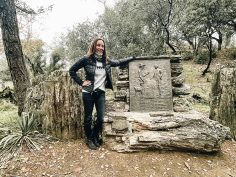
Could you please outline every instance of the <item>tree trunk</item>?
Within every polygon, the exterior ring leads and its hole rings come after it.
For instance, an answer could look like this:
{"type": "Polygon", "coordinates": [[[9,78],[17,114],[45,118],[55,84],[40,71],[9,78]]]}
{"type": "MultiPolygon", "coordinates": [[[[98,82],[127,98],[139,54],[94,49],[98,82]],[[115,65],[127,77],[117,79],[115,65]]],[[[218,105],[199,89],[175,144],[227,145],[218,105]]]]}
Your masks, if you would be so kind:
{"type": "Polygon", "coordinates": [[[28,74],[23,56],[22,48],[19,36],[19,31],[17,22],[16,11],[15,7],[14,0],[0,0],[1,16],[1,25],[2,37],[5,50],[5,52],[13,83],[15,90],[17,100],[18,108],[18,112],[20,116],[24,109],[24,103],[27,89],[30,85],[29,75],[28,74]]]}
{"type": "Polygon", "coordinates": [[[165,27],[165,30],[167,35],[166,40],[166,44],[170,47],[173,52],[173,54],[177,54],[177,53],[173,45],[170,44],[170,34],[169,30],[165,27]]]}
{"type": "Polygon", "coordinates": [[[219,52],[222,48],[223,38],[221,31],[217,31],[218,35],[219,35],[218,38],[214,37],[211,38],[215,40],[216,40],[216,41],[218,44],[218,50],[219,52]]]}
{"type": "Polygon", "coordinates": [[[236,139],[236,78],[236,65],[234,62],[223,67],[217,69],[214,75],[214,80],[213,78],[210,100],[210,119],[216,120],[220,122],[222,124],[229,127],[231,130],[231,134],[234,139],[236,139]]]}
{"type": "Polygon", "coordinates": [[[212,60],[212,40],[210,35],[209,40],[209,49],[208,47],[209,51],[209,60],[207,66],[204,71],[203,70],[202,76],[206,76],[205,75],[208,71],[208,70],[210,67],[212,60]]]}
{"type": "Polygon", "coordinates": [[[219,34],[218,47],[218,51],[220,51],[222,49],[223,37],[221,32],[219,30],[218,34],[219,34]]]}

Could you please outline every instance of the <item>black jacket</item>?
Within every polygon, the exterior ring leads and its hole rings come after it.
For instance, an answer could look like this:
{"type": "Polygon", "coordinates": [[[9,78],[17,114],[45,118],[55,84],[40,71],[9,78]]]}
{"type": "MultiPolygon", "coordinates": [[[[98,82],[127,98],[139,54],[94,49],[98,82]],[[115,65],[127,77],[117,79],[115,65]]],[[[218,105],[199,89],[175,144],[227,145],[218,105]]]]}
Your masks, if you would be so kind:
{"type": "MultiPolygon", "coordinates": [[[[75,82],[81,86],[82,86],[83,82],[83,81],[76,73],[79,69],[84,68],[85,74],[85,80],[87,80],[91,81],[91,85],[89,86],[83,86],[83,89],[89,92],[92,92],[94,87],[94,83],[96,64],[96,60],[94,56],[89,57],[85,56],[77,61],[69,70],[70,77],[71,76],[74,80],[75,82]]],[[[128,58],[117,60],[108,60],[108,62],[104,62],[103,65],[105,66],[106,76],[106,80],[105,87],[113,90],[112,81],[111,67],[122,66],[127,65],[130,61],[134,59],[134,57],[130,57],[128,58]]]]}

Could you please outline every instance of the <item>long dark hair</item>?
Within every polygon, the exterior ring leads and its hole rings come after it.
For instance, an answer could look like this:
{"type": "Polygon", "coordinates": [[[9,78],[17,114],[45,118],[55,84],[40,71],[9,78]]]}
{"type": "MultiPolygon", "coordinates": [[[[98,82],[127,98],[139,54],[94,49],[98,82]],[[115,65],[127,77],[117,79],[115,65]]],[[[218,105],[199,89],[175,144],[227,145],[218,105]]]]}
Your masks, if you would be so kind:
{"type": "Polygon", "coordinates": [[[97,38],[93,40],[89,47],[87,52],[87,56],[89,57],[93,56],[96,52],[96,49],[97,41],[102,40],[104,44],[103,59],[107,60],[106,51],[105,43],[104,39],[100,38],[97,38]]]}

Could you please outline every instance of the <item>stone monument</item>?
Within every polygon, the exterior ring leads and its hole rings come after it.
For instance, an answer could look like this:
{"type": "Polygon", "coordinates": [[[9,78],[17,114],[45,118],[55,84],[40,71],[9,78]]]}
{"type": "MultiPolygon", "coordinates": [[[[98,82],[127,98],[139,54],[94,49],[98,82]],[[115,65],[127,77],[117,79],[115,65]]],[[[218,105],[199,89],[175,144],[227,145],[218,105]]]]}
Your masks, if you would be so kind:
{"type": "Polygon", "coordinates": [[[130,111],[142,112],[159,111],[166,111],[173,110],[173,100],[172,95],[171,78],[170,63],[170,59],[161,59],[157,60],[151,59],[153,60],[137,60],[129,64],[129,77],[130,99],[130,111]]]}
{"type": "Polygon", "coordinates": [[[152,149],[179,150],[186,150],[204,152],[214,152],[220,150],[220,145],[229,135],[229,128],[222,125],[215,121],[213,121],[204,115],[191,109],[188,105],[187,100],[185,96],[189,94],[188,87],[184,84],[183,69],[180,56],[163,56],[149,57],[136,57],[136,60],[129,63],[129,69],[121,68],[118,79],[116,83],[117,89],[115,92],[115,102],[108,104],[107,114],[104,121],[105,125],[104,130],[105,142],[108,147],[119,152],[129,152],[152,149]]]}

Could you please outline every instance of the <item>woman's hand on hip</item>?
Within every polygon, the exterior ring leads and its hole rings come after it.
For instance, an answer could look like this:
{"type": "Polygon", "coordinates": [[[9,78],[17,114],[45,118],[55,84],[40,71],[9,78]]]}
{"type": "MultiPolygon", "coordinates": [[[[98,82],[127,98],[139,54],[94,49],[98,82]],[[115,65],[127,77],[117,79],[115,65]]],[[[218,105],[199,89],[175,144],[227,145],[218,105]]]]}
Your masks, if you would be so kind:
{"type": "Polygon", "coordinates": [[[83,86],[87,86],[91,85],[91,81],[87,80],[85,80],[82,85],[83,86]]]}

